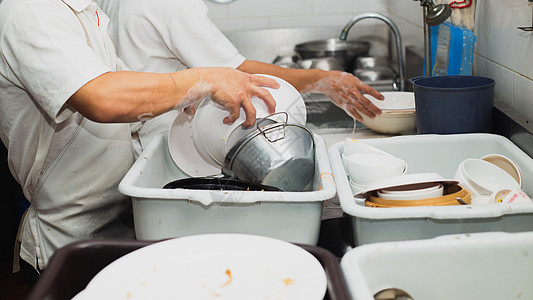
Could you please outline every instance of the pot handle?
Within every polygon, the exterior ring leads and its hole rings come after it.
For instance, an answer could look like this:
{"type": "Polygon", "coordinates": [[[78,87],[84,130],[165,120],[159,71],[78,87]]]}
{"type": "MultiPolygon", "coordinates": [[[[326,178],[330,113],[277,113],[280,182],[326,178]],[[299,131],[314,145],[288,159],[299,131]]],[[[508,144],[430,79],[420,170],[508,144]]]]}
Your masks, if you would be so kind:
{"type": "Polygon", "coordinates": [[[288,114],[285,112],[278,112],[260,119],[256,123],[257,128],[263,135],[268,141],[272,143],[282,139],[285,137],[285,127],[288,122],[288,114]],[[263,128],[259,125],[267,119],[271,119],[269,118],[275,115],[284,115],[286,120],[282,123],[276,123],[269,126],[264,126],[267,128],[263,128]]]}

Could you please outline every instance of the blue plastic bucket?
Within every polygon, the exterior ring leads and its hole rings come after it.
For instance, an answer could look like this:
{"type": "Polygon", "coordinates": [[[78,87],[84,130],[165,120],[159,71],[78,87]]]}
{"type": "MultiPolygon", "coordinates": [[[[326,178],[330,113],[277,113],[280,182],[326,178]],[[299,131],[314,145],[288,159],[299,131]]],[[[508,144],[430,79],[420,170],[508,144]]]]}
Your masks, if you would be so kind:
{"type": "Polygon", "coordinates": [[[446,134],[469,133],[490,133],[492,129],[492,116],[494,100],[494,91],[495,81],[491,78],[476,76],[438,76],[436,77],[417,77],[409,80],[413,85],[415,98],[417,131],[418,134],[446,134]]]}

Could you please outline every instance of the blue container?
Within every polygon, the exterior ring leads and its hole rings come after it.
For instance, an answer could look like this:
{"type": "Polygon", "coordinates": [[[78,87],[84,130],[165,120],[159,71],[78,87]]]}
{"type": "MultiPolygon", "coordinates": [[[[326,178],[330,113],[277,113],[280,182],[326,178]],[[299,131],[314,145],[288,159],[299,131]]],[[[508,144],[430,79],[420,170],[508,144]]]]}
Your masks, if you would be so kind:
{"type": "Polygon", "coordinates": [[[490,133],[492,130],[492,116],[494,100],[494,90],[495,82],[493,79],[479,76],[439,76],[435,77],[417,77],[409,80],[413,85],[415,98],[416,110],[417,134],[446,134],[469,133],[490,133]]]}

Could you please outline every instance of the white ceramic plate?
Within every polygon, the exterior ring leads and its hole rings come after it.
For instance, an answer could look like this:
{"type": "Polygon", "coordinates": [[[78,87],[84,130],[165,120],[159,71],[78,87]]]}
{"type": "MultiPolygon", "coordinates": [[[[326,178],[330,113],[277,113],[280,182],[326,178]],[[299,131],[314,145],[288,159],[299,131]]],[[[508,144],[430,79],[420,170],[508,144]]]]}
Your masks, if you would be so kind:
{"type": "Polygon", "coordinates": [[[130,253],[113,262],[97,274],[84,290],[84,299],[133,299],[215,299],[219,300],[230,299],[301,299],[316,300],[323,299],[327,288],[327,278],[322,266],[314,256],[302,248],[284,241],[260,236],[239,234],[208,234],[177,238],[153,244],[130,253]]]}
{"type": "MultiPolygon", "coordinates": [[[[206,98],[198,106],[194,118],[181,116],[177,117],[169,131],[169,149],[173,160],[184,172],[193,177],[208,176],[219,174],[225,155],[229,149],[227,142],[231,132],[245,121],[245,114],[242,108],[239,118],[232,124],[224,124],[223,119],[229,115],[228,111],[223,107],[206,98]]],[[[266,88],[277,102],[276,112],[288,112],[288,122],[305,125],[306,121],[306,109],[304,100],[296,89],[284,80],[273,76],[257,74],[274,79],[281,85],[279,89],[266,88]]],[[[264,101],[254,96],[251,100],[256,110],[256,115],[258,119],[269,115],[264,101]]],[[[275,121],[285,121],[284,116],[278,115],[275,121]]]]}
{"type": "Polygon", "coordinates": [[[366,189],[354,195],[355,198],[365,198],[369,194],[375,191],[390,188],[407,185],[424,183],[428,183],[432,182],[446,184],[458,184],[459,181],[452,179],[446,179],[437,173],[415,173],[413,174],[407,174],[378,180],[369,185],[366,189]]]}
{"type": "Polygon", "coordinates": [[[216,175],[221,173],[221,167],[214,163],[210,159],[203,157],[200,151],[196,147],[193,140],[192,121],[193,117],[183,113],[179,113],[172,125],[168,133],[168,149],[173,160],[181,170],[190,176],[195,177],[209,176],[216,175]]]}

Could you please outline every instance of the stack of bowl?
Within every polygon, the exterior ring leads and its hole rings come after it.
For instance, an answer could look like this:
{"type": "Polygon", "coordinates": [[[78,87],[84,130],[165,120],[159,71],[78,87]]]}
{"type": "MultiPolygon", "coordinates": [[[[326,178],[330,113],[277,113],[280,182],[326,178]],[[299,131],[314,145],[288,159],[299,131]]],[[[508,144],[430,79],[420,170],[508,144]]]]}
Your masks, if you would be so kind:
{"type": "Polygon", "coordinates": [[[356,196],[363,197],[365,201],[365,206],[372,207],[402,207],[425,206],[434,206],[455,205],[470,204],[471,199],[470,193],[459,185],[457,181],[445,179],[440,175],[436,173],[416,173],[394,177],[374,182],[369,188],[356,196]]]}
{"type": "Polygon", "coordinates": [[[344,156],[344,160],[346,164],[350,178],[350,182],[352,186],[352,189],[358,190],[362,190],[377,180],[391,177],[403,174],[406,172],[407,166],[406,162],[399,158],[389,155],[369,153],[358,153],[354,154],[349,154],[344,156]]]}
{"type": "Polygon", "coordinates": [[[349,178],[351,189],[354,194],[366,189],[368,185],[377,180],[404,174],[407,170],[407,165],[405,161],[390,154],[378,148],[369,145],[361,141],[349,138],[346,138],[344,142],[344,150],[342,157],[345,170],[349,178]]]}

